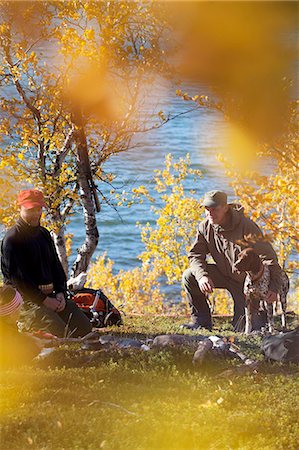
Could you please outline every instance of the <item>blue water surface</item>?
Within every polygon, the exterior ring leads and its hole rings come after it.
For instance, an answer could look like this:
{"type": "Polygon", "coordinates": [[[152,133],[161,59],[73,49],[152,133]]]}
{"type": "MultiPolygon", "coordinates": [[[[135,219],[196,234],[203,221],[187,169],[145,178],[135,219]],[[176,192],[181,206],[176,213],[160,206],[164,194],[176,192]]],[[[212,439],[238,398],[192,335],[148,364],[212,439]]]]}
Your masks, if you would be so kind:
{"type": "MultiPolygon", "coordinates": [[[[192,168],[200,169],[203,173],[203,177],[198,184],[194,186],[194,180],[191,176],[185,183],[186,192],[194,189],[199,199],[204,192],[213,189],[222,189],[232,196],[233,192],[229,186],[229,180],[225,175],[223,167],[216,159],[216,155],[222,150],[219,135],[228,126],[221,113],[206,109],[202,109],[187,115],[183,115],[169,122],[162,127],[136,137],[138,147],[123,153],[112,156],[105,164],[103,169],[116,175],[113,185],[119,192],[143,185],[149,189],[151,196],[158,200],[158,194],[153,188],[153,182],[154,170],[163,168],[165,157],[170,152],[176,160],[190,154],[192,168]]],[[[114,261],[114,272],[121,269],[129,270],[141,264],[137,257],[144,249],[140,236],[140,230],[136,225],[137,220],[140,224],[155,223],[155,217],[150,208],[150,203],[146,201],[142,204],[133,205],[130,209],[124,207],[118,207],[117,212],[110,206],[103,204],[101,212],[97,215],[97,219],[100,236],[99,244],[93,256],[93,261],[104,252],[114,261]]],[[[157,93],[157,98],[152,100],[157,111],[162,110],[167,113],[177,114],[190,108],[190,104],[175,96],[175,87],[157,93]]],[[[82,213],[77,212],[67,230],[74,235],[72,248],[77,249],[84,240],[84,226],[82,213]]],[[[102,184],[98,188],[109,197],[110,186],[102,184]]],[[[201,88],[189,87],[193,94],[199,92],[201,88]]],[[[70,262],[76,257],[76,252],[73,252],[70,262]]]]}

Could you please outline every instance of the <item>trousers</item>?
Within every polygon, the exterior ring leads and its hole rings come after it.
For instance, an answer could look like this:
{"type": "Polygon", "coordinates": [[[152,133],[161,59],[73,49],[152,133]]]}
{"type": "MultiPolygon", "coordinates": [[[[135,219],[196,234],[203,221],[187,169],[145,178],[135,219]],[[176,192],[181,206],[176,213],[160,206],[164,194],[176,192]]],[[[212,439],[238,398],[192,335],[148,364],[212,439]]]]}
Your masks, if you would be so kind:
{"type": "MultiPolygon", "coordinates": [[[[219,270],[215,264],[208,264],[207,267],[208,276],[213,282],[215,288],[227,289],[232,296],[234,303],[234,314],[232,323],[236,331],[243,331],[245,324],[245,297],[243,293],[243,283],[240,283],[230,278],[224,276],[219,270]]],[[[211,329],[212,327],[212,318],[207,296],[201,292],[197,281],[189,267],[188,269],[184,271],[182,279],[182,284],[187,296],[187,298],[191,308],[191,313],[192,319],[196,320],[198,324],[206,328],[211,329]]]]}
{"type": "Polygon", "coordinates": [[[89,333],[92,329],[92,325],[87,317],[72,300],[66,300],[66,306],[64,310],[60,312],[56,312],[43,305],[34,305],[31,303],[25,304],[25,316],[29,317],[30,328],[35,329],[41,329],[49,332],[59,337],[82,337],[89,333]]]}

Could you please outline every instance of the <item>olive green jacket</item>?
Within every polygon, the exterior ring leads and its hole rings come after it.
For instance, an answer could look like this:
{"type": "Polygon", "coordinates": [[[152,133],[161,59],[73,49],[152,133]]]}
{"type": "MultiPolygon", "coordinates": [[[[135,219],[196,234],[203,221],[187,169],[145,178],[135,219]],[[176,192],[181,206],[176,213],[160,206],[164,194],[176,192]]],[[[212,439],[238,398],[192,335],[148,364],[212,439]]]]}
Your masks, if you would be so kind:
{"type": "MultiPolygon", "coordinates": [[[[202,276],[208,276],[206,256],[211,255],[218,268],[223,275],[227,277],[243,283],[246,274],[238,274],[234,269],[234,264],[242,248],[236,242],[251,234],[261,238],[262,233],[258,226],[251,220],[244,215],[242,206],[235,204],[230,204],[229,220],[224,229],[219,225],[211,225],[208,219],[203,220],[199,225],[195,242],[188,254],[191,270],[198,282],[202,276]]],[[[278,263],[276,254],[270,243],[265,241],[257,241],[254,245],[255,250],[263,260],[269,261],[270,275],[270,283],[269,290],[273,291],[277,293],[279,288],[278,280],[280,279],[281,268],[278,263]]]]}

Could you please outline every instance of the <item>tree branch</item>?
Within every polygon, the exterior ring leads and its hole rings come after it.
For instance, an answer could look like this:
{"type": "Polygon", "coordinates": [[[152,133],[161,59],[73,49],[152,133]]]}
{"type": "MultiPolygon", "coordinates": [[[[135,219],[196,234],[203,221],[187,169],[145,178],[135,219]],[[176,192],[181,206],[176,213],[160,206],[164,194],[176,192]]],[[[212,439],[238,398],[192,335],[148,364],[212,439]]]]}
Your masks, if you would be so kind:
{"type": "Polygon", "coordinates": [[[61,149],[58,155],[57,156],[55,163],[53,176],[54,178],[58,176],[60,172],[61,168],[62,165],[70,149],[75,137],[75,129],[74,124],[69,131],[67,136],[61,149]]]}
{"type": "Polygon", "coordinates": [[[272,150],[277,153],[281,156],[281,157],[287,161],[296,168],[298,168],[299,166],[299,164],[295,161],[294,161],[290,158],[289,158],[285,152],[283,152],[276,147],[274,146],[273,145],[272,150]]]}

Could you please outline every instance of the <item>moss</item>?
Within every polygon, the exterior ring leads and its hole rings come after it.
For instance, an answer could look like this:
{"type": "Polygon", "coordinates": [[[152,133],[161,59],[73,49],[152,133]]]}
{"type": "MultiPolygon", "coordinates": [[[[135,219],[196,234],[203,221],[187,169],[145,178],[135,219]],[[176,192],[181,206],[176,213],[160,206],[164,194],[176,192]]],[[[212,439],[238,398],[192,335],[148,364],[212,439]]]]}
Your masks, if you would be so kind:
{"type": "MultiPolygon", "coordinates": [[[[2,372],[1,438],[7,449],[35,449],[181,449],[294,449],[298,448],[298,398],[299,381],[296,375],[297,367],[278,364],[262,364],[258,373],[244,376],[225,378],[218,376],[220,372],[233,366],[236,362],[224,360],[210,360],[202,370],[195,369],[191,363],[193,350],[189,348],[154,352],[129,351],[85,352],[74,345],[61,347],[46,361],[41,364],[12,371],[2,372]]],[[[127,318],[125,327],[108,330],[126,337],[147,337],[168,332],[177,333],[181,322],[174,318],[136,318],[127,318]]],[[[234,333],[235,338],[242,349],[249,356],[259,357],[259,337],[246,338],[234,333]]],[[[225,329],[223,334],[231,335],[225,329]]]]}

